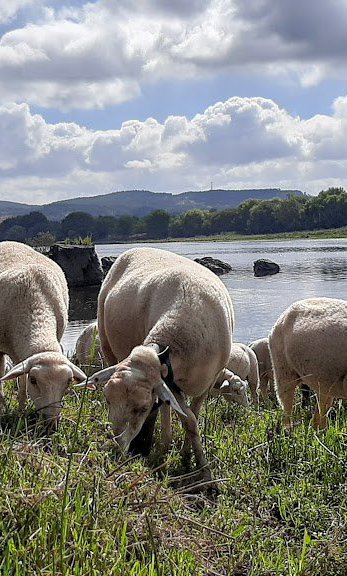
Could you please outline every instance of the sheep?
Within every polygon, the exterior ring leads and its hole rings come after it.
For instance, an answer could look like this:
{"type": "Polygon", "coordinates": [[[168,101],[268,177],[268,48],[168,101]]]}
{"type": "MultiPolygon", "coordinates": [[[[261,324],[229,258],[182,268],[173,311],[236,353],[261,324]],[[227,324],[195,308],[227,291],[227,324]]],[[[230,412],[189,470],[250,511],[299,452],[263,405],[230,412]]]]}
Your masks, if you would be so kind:
{"type": "Polygon", "coordinates": [[[126,451],[135,440],[147,418],[151,419],[158,402],[164,402],[162,409],[162,443],[166,450],[171,441],[171,430],[168,403],[177,413],[187,434],[183,455],[189,454],[191,443],[198,468],[202,468],[202,475],[206,480],[211,477],[199,436],[197,422],[199,411],[205,397],[226,366],[229,357],[234,319],[232,303],[228,291],[217,276],[202,266],[186,258],[164,250],[149,248],[136,248],[124,252],[112,266],[103,283],[98,300],[98,326],[101,345],[107,362],[111,366],[95,374],[89,381],[89,387],[105,383],[104,392],[109,408],[109,415],[119,447],[126,451]],[[184,395],[194,397],[189,407],[185,403],[184,395]]]}
{"type": "Polygon", "coordinates": [[[62,398],[70,382],[74,379],[79,382],[85,379],[86,375],[62,354],[60,343],[67,321],[69,298],[66,280],[63,272],[57,264],[28,246],[15,242],[0,242],[0,289],[1,293],[0,312],[0,377],[0,404],[3,411],[5,405],[3,382],[21,376],[18,397],[20,408],[24,408],[28,392],[37,409],[53,426],[57,425],[62,403],[62,398]],[[4,375],[4,354],[6,353],[16,365],[4,375]]]}
{"type": "Polygon", "coordinates": [[[269,343],[274,373],[276,390],[278,399],[284,411],[284,426],[290,426],[296,388],[299,383],[303,382],[316,392],[318,404],[313,417],[313,424],[315,428],[325,428],[327,424],[327,414],[335,398],[347,398],[347,302],[343,300],[323,297],[302,300],[295,302],[279,317],[270,334],[269,343]]]}
{"type": "Polygon", "coordinates": [[[248,385],[247,381],[243,380],[236,374],[227,369],[225,369],[217,380],[214,386],[209,393],[211,397],[217,397],[221,395],[230,403],[236,403],[248,408],[249,404],[247,394],[248,385]]]}
{"type": "Polygon", "coordinates": [[[99,368],[104,366],[104,357],[101,348],[100,339],[98,334],[97,323],[93,322],[86,327],[81,333],[77,340],[75,348],[74,357],[81,366],[91,367],[90,366],[99,368]]]}
{"type": "Polygon", "coordinates": [[[275,395],[274,384],[274,380],[269,345],[269,338],[262,338],[252,342],[249,346],[254,352],[257,358],[258,363],[260,384],[259,383],[260,394],[265,402],[270,398],[274,399],[275,395]]]}
{"type": "Polygon", "coordinates": [[[256,355],[249,347],[242,343],[232,343],[229,360],[226,367],[232,372],[239,376],[242,381],[247,381],[250,389],[253,402],[257,405],[258,403],[259,379],[258,363],[256,355]]]}

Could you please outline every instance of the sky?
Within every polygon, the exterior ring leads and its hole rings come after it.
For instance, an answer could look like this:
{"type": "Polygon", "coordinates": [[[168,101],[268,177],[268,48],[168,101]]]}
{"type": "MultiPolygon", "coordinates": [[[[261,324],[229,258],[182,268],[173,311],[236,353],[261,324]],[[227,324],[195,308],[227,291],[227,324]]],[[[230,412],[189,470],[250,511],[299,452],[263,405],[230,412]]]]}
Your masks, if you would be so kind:
{"type": "Polygon", "coordinates": [[[149,0],[0,0],[0,199],[38,204],[69,198],[102,194],[119,190],[144,189],[175,193],[188,190],[264,188],[298,189],[314,195],[331,186],[347,186],[347,0],[149,0]]]}

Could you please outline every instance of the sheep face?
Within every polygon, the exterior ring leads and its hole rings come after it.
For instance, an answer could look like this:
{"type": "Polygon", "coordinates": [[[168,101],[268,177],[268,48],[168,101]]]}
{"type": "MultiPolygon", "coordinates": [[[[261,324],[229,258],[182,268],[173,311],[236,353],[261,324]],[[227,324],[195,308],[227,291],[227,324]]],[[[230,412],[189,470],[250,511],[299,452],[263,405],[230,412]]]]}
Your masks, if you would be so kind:
{"type": "Polygon", "coordinates": [[[58,423],[62,406],[62,399],[68,388],[73,382],[73,372],[69,366],[65,364],[55,365],[40,364],[32,367],[28,373],[27,384],[28,394],[33,401],[37,409],[48,422],[55,428],[58,423]]]}
{"type": "Polygon", "coordinates": [[[120,449],[126,451],[129,447],[131,442],[137,435],[140,431],[155,401],[155,399],[153,391],[135,383],[130,384],[122,379],[115,377],[110,380],[106,385],[104,391],[109,410],[109,418],[111,422],[116,441],[120,449]]]}
{"type": "Polygon", "coordinates": [[[143,346],[139,346],[134,349],[129,357],[115,367],[115,372],[105,386],[104,392],[109,409],[109,418],[112,424],[117,443],[122,450],[127,450],[131,442],[140,431],[158,396],[158,389],[161,384],[161,367],[160,362],[155,351],[143,346]]]}
{"type": "Polygon", "coordinates": [[[233,377],[228,379],[223,382],[221,386],[220,391],[226,398],[230,402],[234,402],[240,404],[241,406],[248,407],[249,405],[247,394],[247,390],[248,386],[246,381],[241,380],[237,375],[233,375],[233,377]]]}
{"type": "Polygon", "coordinates": [[[107,380],[104,391],[109,408],[109,415],[119,447],[123,450],[127,450],[131,442],[140,431],[155,402],[159,399],[172,407],[182,417],[186,418],[186,413],[172,392],[162,379],[167,373],[167,365],[162,366],[158,356],[153,348],[145,346],[139,346],[134,348],[129,357],[115,366],[103,370],[97,373],[88,381],[90,388],[107,380]]]}
{"type": "Polygon", "coordinates": [[[62,398],[68,387],[74,380],[81,382],[87,377],[83,372],[60,353],[56,352],[42,352],[34,355],[21,362],[12,368],[0,381],[11,380],[18,377],[27,375],[26,385],[29,396],[33,401],[38,411],[53,427],[57,426],[62,406],[62,398]]]}

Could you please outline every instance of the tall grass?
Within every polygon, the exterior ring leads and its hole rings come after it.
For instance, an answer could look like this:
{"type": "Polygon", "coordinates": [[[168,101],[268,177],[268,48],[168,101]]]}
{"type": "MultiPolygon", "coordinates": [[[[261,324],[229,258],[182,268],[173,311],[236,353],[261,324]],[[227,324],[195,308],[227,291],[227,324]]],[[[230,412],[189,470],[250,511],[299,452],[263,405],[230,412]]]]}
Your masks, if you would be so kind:
{"type": "Polygon", "coordinates": [[[347,572],[346,520],[347,513],[346,453],[347,447],[347,414],[341,402],[334,410],[328,431],[316,434],[310,425],[308,412],[298,408],[296,414],[299,423],[289,435],[282,430],[280,412],[276,409],[258,411],[228,405],[221,399],[209,400],[202,414],[201,427],[206,452],[220,493],[213,500],[202,494],[192,494],[184,487],[174,488],[171,481],[178,475],[187,474],[181,463],[182,430],[175,424],[173,447],[165,460],[160,454],[159,436],[153,453],[148,460],[124,456],[115,458],[102,394],[86,391],[74,392],[66,398],[62,421],[58,432],[48,437],[30,409],[19,417],[13,387],[7,386],[8,411],[2,418],[0,453],[0,573],[4,575],[76,575],[175,576],[224,574],[259,576],[281,575],[304,576],[345,576],[347,572]]]}

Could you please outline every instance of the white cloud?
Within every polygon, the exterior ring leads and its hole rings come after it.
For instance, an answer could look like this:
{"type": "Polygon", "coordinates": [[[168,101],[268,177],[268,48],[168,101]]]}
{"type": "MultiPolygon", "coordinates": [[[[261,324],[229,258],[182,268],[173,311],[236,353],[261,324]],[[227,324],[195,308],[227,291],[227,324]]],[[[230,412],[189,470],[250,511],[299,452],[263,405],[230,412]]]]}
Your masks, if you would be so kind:
{"type": "MultiPolygon", "coordinates": [[[[66,5],[54,2],[55,10],[42,0],[36,1],[39,8],[36,17],[22,27],[8,31],[2,36],[0,44],[0,101],[4,102],[10,99],[48,107],[58,107],[62,109],[104,107],[132,99],[139,94],[144,83],[159,81],[164,78],[180,78],[217,75],[222,70],[294,77],[304,86],[313,86],[325,78],[339,75],[346,70],[347,45],[345,41],[345,32],[347,24],[347,4],[333,0],[279,1],[267,0],[174,0],[100,0],[73,7],[73,0],[66,0],[66,5]]],[[[20,8],[36,0],[6,0],[0,11],[0,19],[10,19],[20,8]]]]}
{"type": "Polygon", "coordinates": [[[0,4],[0,24],[7,23],[12,19],[16,17],[17,13],[22,9],[29,6],[34,4],[37,0],[3,0],[0,4]]]}
{"type": "Polygon", "coordinates": [[[49,124],[39,114],[32,114],[27,104],[11,104],[0,106],[0,187],[1,199],[40,202],[67,197],[103,193],[119,189],[146,188],[165,191],[178,191],[186,189],[206,189],[212,179],[215,187],[237,188],[250,187],[273,187],[296,188],[315,193],[329,185],[343,185],[347,175],[347,162],[345,152],[345,143],[347,139],[347,97],[336,99],[331,115],[316,115],[306,121],[291,115],[271,100],[260,98],[231,98],[224,102],[219,102],[192,118],[170,116],[162,123],[152,117],[145,121],[133,120],[124,122],[118,130],[93,131],[72,123],[49,124]]]}

